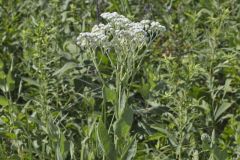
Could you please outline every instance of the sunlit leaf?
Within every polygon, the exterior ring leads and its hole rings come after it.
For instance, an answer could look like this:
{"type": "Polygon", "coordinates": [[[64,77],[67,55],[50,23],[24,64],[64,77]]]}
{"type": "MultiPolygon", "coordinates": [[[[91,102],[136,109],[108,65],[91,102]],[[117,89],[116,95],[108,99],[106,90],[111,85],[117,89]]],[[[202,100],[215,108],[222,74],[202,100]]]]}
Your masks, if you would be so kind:
{"type": "Polygon", "coordinates": [[[7,87],[9,91],[12,91],[15,87],[15,81],[12,76],[12,74],[13,73],[9,72],[6,79],[7,83],[7,87]]]}
{"type": "Polygon", "coordinates": [[[114,104],[116,102],[117,98],[116,91],[115,90],[110,88],[106,86],[103,87],[103,94],[105,99],[106,97],[107,102],[110,102],[114,104]]]}
{"type": "Polygon", "coordinates": [[[72,62],[69,62],[65,64],[62,68],[58,70],[53,73],[53,76],[57,76],[55,75],[59,76],[63,75],[65,72],[69,70],[77,67],[77,64],[72,62]]]}
{"type": "Polygon", "coordinates": [[[214,116],[214,119],[217,120],[218,120],[223,113],[232,106],[233,103],[225,102],[222,103],[222,104],[217,110],[214,116]]]}
{"type": "Polygon", "coordinates": [[[0,104],[1,106],[5,106],[9,105],[9,100],[6,98],[2,96],[0,96],[0,104]]]}
{"type": "Polygon", "coordinates": [[[56,159],[59,160],[63,160],[63,157],[61,153],[61,149],[60,149],[59,145],[57,145],[56,150],[56,159]]]}

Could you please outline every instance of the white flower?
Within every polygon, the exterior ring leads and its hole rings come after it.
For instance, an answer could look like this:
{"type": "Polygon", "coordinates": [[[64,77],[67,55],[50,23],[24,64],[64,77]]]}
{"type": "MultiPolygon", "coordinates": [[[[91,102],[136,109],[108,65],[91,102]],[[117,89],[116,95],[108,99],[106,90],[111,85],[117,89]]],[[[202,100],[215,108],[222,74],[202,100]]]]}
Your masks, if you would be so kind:
{"type": "Polygon", "coordinates": [[[101,13],[101,17],[106,20],[112,25],[116,28],[120,28],[125,26],[127,24],[132,22],[127,18],[122,15],[117,14],[119,13],[114,12],[112,13],[107,12],[102,14],[101,13]]]}
{"type": "Polygon", "coordinates": [[[211,140],[210,136],[206,133],[203,133],[201,136],[201,140],[205,142],[210,142],[211,140]]]}
{"type": "Polygon", "coordinates": [[[161,23],[157,22],[151,22],[150,30],[153,32],[157,32],[164,31],[167,29],[163,26],[159,24],[161,23]]]}
{"type": "Polygon", "coordinates": [[[107,41],[108,38],[104,33],[100,32],[87,32],[85,33],[80,33],[80,34],[77,39],[77,43],[80,47],[85,48],[85,47],[96,48],[98,46],[100,46],[107,41]]]}
{"type": "Polygon", "coordinates": [[[128,24],[132,22],[128,19],[124,17],[118,17],[120,18],[116,18],[109,22],[116,28],[123,28],[128,24]]]}
{"type": "Polygon", "coordinates": [[[104,25],[105,24],[101,24],[97,25],[93,25],[95,26],[93,27],[91,32],[94,33],[99,33],[97,32],[108,35],[114,31],[112,30],[114,30],[110,24],[104,25]]]}
{"type": "Polygon", "coordinates": [[[91,32],[98,32],[100,30],[99,25],[94,25],[91,32]]]}
{"type": "Polygon", "coordinates": [[[149,21],[151,20],[143,20],[139,22],[144,25],[152,23],[149,21]]]}
{"type": "Polygon", "coordinates": [[[124,17],[120,15],[116,12],[111,13],[109,12],[104,12],[106,13],[102,13],[100,16],[104,19],[110,21],[113,19],[114,19],[122,17],[124,17]]]}
{"type": "Polygon", "coordinates": [[[143,20],[139,22],[144,26],[145,31],[146,30],[148,30],[150,26],[151,21],[149,20],[143,20]]]}
{"type": "Polygon", "coordinates": [[[89,35],[90,37],[89,33],[80,33],[77,39],[77,44],[81,46],[80,47],[84,48],[84,47],[88,45],[89,41],[88,40],[89,35]]]}
{"type": "Polygon", "coordinates": [[[147,39],[153,39],[153,33],[159,34],[160,32],[165,30],[165,27],[156,22],[148,20],[143,20],[139,22],[132,22],[127,18],[115,12],[111,13],[107,12],[102,14],[100,16],[108,22],[106,25],[104,24],[95,25],[92,29],[91,32],[81,33],[77,39],[77,43],[80,47],[85,48],[90,48],[95,49],[96,47],[100,47],[106,49],[113,49],[119,52],[127,52],[122,49],[130,49],[133,53],[137,49],[141,48],[145,45],[147,45],[147,42],[152,42],[147,39]]]}
{"type": "Polygon", "coordinates": [[[130,23],[126,26],[130,29],[139,29],[144,30],[144,25],[140,24],[142,23],[137,23],[131,22],[133,23],[130,23]]]}

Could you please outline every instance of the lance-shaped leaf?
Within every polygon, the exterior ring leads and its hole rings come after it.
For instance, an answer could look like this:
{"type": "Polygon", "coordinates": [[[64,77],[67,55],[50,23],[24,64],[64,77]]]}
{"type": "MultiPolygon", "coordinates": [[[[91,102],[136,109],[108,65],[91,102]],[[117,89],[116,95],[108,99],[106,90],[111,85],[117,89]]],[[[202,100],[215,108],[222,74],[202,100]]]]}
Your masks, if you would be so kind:
{"type": "Polygon", "coordinates": [[[101,148],[104,154],[107,158],[111,160],[115,160],[116,158],[115,154],[116,156],[114,145],[113,145],[111,137],[109,136],[106,128],[102,121],[100,121],[97,128],[97,137],[101,148]]]}
{"type": "Polygon", "coordinates": [[[73,62],[69,62],[65,64],[62,68],[58,70],[53,73],[53,76],[57,76],[55,75],[59,76],[63,75],[65,72],[69,70],[77,67],[77,64],[73,62]]]}
{"type": "Polygon", "coordinates": [[[128,141],[131,141],[124,147],[124,151],[122,155],[121,156],[121,160],[132,160],[136,154],[137,150],[137,142],[134,136],[133,138],[132,138],[128,141]]]}
{"type": "Polygon", "coordinates": [[[215,111],[215,116],[214,117],[215,121],[218,120],[223,113],[232,106],[232,103],[227,102],[223,102],[221,106],[215,111]]]}

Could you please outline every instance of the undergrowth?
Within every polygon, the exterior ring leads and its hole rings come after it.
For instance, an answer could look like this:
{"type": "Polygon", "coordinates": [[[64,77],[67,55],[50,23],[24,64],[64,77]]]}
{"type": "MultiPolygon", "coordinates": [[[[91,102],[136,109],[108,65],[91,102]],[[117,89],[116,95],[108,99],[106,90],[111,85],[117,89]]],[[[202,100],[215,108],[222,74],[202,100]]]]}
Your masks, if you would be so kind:
{"type": "MultiPolygon", "coordinates": [[[[158,1],[154,0],[83,0],[49,1],[41,0],[37,1],[29,0],[0,0],[0,159],[5,160],[24,159],[59,159],[90,159],[134,159],[138,160],[153,159],[175,159],[182,160],[186,159],[201,160],[211,159],[222,160],[234,160],[240,158],[240,123],[239,119],[240,91],[240,33],[240,5],[237,0],[187,1],[175,0],[158,1]],[[77,38],[80,32],[88,32],[96,24],[105,22],[100,15],[105,12],[117,12],[133,21],[140,21],[144,19],[154,20],[166,27],[166,31],[160,35],[144,53],[139,69],[133,65],[132,76],[128,73],[131,80],[124,82],[121,94],[116,93],[116,72],[111,65],[118,62],[114,56],[110,57],[97,51],[93,60],[88,53],[77,45],[77,38]],[[123,115],[116,113],[116,102],[127,104],[130,109],[123,115]],[[120,120],[121,116],[126,117],[128,121],[120,120]],[[117,125],[122,128],[116,132],[117,125]]],[[[126,65],[119,63],[124,68],[126,65]]],[[[120,72],[126,73],[127,69],[120,72]]]]}

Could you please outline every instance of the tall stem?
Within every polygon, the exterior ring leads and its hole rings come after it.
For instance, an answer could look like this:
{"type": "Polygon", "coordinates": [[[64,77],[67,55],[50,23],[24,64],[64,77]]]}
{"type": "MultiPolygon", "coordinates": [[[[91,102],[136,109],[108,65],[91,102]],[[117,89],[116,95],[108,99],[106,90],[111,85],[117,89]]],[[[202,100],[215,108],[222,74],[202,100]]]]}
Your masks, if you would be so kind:
{"type": "MultiPolygon", "coordinates": [[[[98,75],[102,84],[103,88],[105,87],[105,83],[100,71],[97,63],[96,56],[96,52],[92,50],[91,53],[92,53],[92,57],[93,63],[97,72],[98,75]]],[[[106,120],[107,116],[106,111],[106,98],[103,94],[103,101],[102,105],[103,104],[102,108],[102,112],[103,116],[102,119],[105,125],[106,125],[106,120]]]]}

